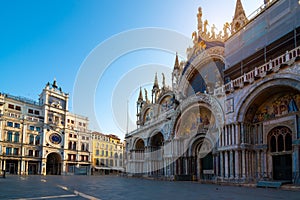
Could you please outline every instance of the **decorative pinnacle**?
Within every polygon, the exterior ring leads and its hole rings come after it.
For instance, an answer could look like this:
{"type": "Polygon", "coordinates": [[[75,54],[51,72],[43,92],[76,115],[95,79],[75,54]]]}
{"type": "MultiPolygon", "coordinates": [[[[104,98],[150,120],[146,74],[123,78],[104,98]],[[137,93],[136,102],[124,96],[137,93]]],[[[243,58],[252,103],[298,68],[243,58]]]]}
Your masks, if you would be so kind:
{"type": "Polygon", "coordinates": [[[174,66],[174,70],[179,70],[179,64],[178,55],[176,51],[175,63],[174,66]]]}
{"type": "Polygon", "coordinates": [[[156,71],[154,82],[153,89],[158,88],[159,88],[157,76],[157,72],[156,71]]]}
{"type": "Polygon", "coordinates": [[[140,88],[139,97],[138,98],[138,102],[142,102],[143,100],[143,96],[141,86],[140,88]]]}

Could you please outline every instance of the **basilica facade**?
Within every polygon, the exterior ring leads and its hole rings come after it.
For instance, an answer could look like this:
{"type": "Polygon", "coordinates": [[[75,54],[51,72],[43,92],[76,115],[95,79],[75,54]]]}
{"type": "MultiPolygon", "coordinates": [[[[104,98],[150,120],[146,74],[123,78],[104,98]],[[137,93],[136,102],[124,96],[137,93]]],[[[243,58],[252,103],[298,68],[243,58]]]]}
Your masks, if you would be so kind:
{"type": "Polygon", "coordinates": [[[202,9],[197,10],[198,28],[192,35],[194,43],[192,47],[187,48],[187,61],[180,61],[176,54],[172,77],[172,87],[166,86],[162,73],[162,85],[158,85],[158,74],[155,75],[151,99],[144,97],[141,88],[137,103],[137,129],[126,135],[126,172],[130,175],[159,177],[172,180],[188,180],[230,182],[238,183],[279,180],[295,183],[300,183],[299,165],[300,125],[299,113],[300,105],[300,8],[298,1],[288,0],[274,0],[266,1],[250,18],[246,16],[241,1],[237,0],[235,12],[232,22],[224,24],[223,30],[216,34],[214,25],[209,25],[208,21],[202,19],[202,9]]]}

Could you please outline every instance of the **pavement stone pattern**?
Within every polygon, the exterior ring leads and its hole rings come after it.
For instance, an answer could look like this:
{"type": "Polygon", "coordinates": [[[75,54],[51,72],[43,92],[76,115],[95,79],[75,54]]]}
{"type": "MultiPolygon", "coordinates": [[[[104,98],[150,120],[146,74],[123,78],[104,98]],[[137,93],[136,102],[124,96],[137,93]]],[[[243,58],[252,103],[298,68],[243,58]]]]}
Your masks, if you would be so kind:
{"type": "Polygon", "coordinates": [[[257,188],[252,185],[247,185],[252,187],[233,186],[212,184],[202,184],[198,182],[187,182],[165,181],[151,180],[139,178],[133,178],[113,176],[25,176],[16,176],[10,175],[5,178],[0,178],[0,199],[25,199],[29,200],[38,199],[91,199],[95,200],[99,199],[103,200],[136,199],[142,200],[155,199],[170,199],[174,200],[181,199],[230,199],[230,200],[241,199],[245,200],[250,199],[300,199],[300,186],[285,185],[282,189],[266,188],[257,188]]]}

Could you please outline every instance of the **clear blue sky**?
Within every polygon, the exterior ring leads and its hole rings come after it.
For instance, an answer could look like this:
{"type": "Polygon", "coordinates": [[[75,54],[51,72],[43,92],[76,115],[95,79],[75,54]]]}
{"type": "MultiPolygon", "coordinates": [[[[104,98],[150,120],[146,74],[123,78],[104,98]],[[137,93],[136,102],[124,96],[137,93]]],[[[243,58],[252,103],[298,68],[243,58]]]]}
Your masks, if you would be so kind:
{"type": "MultiPolygon", "coordinates": [[[[27,0],[0,0],[0,64],[1,68],[0,91],[37,100],[40,93],[47,82],[55,78],[64,91],[70,93],[70,108],[72,112],[72,93],[75,80],[79,69],[85,59],[96,46],[115,35],[132,29],[148,27],[156,27],[170,29],[190,37],[192,32],[197,28],[197,20],[196,16],[199,5],[203,8],[203,19],[208,19],[210,24],[215,24],[219,30],[226,21],[231,21],[234,11],[236,0],[163,0],[126,0],[117,0],[113,1],[105,0],[27,0]]],[[[125,133],[124,128],[115,123],[119,120],[113,115],[124,115],[124,113],[117,113],[112,111],[112,92],[124,74],[138,66],[142,65],[157,66],[161,65],[169,67],[173,67],[174,55],[166,52],[150,50],[144,50],[126,55],[114,62],[98,83],[95,99],[95,110],[101,130],[96,124],[91,124],[90,129],[95,129],[104,133],[114,133],[123,138],[125,133]]],[[[256,9],[262,4],[264,0],[243,0],[242,2],[247,15],[256,9]]],[[[128,95],[131,121],[135,120],[134,114],[135,110],[133,101],[136,97],[136,89],[128,95]]],[[[170,76],[166,74],[168,81],[170,76]]]]}

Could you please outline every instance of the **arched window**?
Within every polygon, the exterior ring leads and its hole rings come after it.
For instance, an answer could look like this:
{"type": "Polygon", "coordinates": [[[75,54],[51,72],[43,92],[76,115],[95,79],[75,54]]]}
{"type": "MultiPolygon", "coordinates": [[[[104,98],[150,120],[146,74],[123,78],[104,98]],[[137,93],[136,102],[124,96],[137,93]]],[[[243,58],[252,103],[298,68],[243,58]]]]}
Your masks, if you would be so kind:
{"type": "Polygon", "coordinates": [[[278,152],[280,152],[284,151],[284,142],[283,135],[281,134],[277,136],[279,137],[277,139],[278,145],[278,152]]]}
{"type": "Polygon", "coordinates": [[[118,155],[119,154],[115,153],[115,159],[118,159],[118,155]]]}
{"type": "Polygon", "coordinates": [[[276,148],[276,138],[274,135],[271,137],[270,146],[270,151],[272,152],[276,152],[277,151],[276,148]]]}
{"type": "Polygon", "coordinates": [[[292,133],[290,129],[286,127],[280,126],[282,127],[277,127],[272,130],[271,131],[269,135],[269,148],[270,152],[278,152],[291,151],[292,149],[292,133]]]}
{"type": "Polygon", "coordinates": [[[287,151],[293,150],[292,149],[292,137],[290,133],[287,133],[285,139],[285,147],[287,151]]]}

